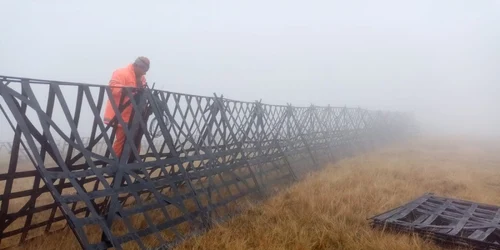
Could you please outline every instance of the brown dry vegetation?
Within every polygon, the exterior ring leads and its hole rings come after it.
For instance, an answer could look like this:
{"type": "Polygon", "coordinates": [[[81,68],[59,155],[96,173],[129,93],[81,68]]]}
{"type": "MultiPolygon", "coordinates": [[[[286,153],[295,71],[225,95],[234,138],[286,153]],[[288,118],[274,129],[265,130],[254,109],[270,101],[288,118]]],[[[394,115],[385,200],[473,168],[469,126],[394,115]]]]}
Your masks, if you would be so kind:
{"type": "MultiPolygon", "coordinates": [[[[369,227],[367,218],[402,204],[427,192],[485,203],[500,205],[500,184],[498,180],[500,176],[500,145],[493,141],[475,141],[463,139],[427,139],[381,149],[333,164],[318,172],[312,173],[307,177],[264,201],[258,204],[248,204],[248,211],[220,225],[203,235],[187,241],[177,249],[440,249],[439,247],[416,236],[400,235],[374,230],[369,227]]],[[[78,243],[70,230],[66,229],[50,235],[36,238],[14,249],[71,249],[78,248],[78,243]]]]}

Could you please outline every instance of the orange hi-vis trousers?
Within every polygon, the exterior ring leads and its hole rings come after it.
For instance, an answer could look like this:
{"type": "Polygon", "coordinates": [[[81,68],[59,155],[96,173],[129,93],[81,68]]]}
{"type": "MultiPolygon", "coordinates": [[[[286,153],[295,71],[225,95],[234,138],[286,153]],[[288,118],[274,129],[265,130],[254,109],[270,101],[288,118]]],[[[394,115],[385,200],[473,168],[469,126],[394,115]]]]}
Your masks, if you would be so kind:
{"type": "MultiPolygon", "coordinates": [[[[123,128],[120,126],[116,126],[116,130],[115,139],[112,147],[114,151],[117,155],[119,159],[121,155],[122,155],[125,143],[126,143],[126,135],[123,128]]],[[[140,148],[141,145],[139,141],[138,145],[136,145],[138,151],[140,154],[141,146],[140,148]]],[[[132,154],[132,151],[130,151],[130,154],[132,154]]]]}

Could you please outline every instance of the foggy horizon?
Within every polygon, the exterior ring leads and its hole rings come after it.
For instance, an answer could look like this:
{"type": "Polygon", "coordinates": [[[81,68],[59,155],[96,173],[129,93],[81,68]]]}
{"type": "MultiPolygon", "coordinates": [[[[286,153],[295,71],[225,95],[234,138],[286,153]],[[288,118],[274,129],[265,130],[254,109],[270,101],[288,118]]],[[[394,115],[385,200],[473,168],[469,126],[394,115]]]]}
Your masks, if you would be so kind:
{"type": "MultiPolygon", "coordinates": [[[[333,2],[327,1],[247,1],[175,2],[89,1],[77,4],[59,1],[36,2],[31,1],[2,2],[4,12],[0,18],[4,38],[0,42],[0,75],[100,84],[107,84],[113,71],[130,63],[138,56],[148,56],[152,65],[146,77],[150,86],[155,82],[155,88],[169,91],[208,96],[216,93],[230,99],[246,101],[261,100],[268,104],[292,104],[296,106],[344,106],[380,110],[414,112],[419,123],[424,131],[445,134],[500,135],[500,116],[497,110],[500,52],[500,32],[497,27],[500,20],[500,1],[471,2],[467,1],[420,1],[416,2],[378,1],[333,2]]],[[[12,130],[2,122],[2,129],[12,130]]]]}

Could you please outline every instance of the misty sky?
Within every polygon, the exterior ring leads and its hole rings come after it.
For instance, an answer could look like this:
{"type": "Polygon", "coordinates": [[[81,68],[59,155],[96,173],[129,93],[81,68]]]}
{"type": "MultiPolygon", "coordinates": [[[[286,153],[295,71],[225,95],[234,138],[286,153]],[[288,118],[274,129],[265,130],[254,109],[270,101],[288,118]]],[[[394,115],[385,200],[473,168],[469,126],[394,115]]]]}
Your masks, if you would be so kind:
{"type": "Polygon", "coordinates": [[[112,71],[131,62],[138,56],[148,56],[151,60],[151,68],[147,75],[148,82],[166,90],[204,95],[221,94],[228,98],[249,101],[260,99],[269,104],[283,104],[290,102],[297,106],[322,105],[362,107],[372,109],[414,111],[422,125],[439,131],[469,133],[500,133],[499,89],[500,77],[500,1],[443,0],[439,1],[292,1],[288,0],[214,1],[54,1],[0,0],[0,57],[0,75],[107,84],[112,71]]]}

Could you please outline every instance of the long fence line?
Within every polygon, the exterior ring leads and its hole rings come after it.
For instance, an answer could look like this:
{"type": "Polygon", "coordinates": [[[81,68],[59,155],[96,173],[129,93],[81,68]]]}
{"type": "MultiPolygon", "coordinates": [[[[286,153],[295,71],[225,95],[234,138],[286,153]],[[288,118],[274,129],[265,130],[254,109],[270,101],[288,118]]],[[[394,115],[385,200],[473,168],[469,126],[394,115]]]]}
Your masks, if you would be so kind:
{"type": "Polygon", "coordinates": [[[126,249],[133,246],[145,249],[171,246],[196,233],[210,228],[214,221],[221,221],[240,211],[245,199],[262,196],[271,188],[295,181],[308,172],[319,169],[328,163],[405,138],[413,132],[414,122],[409,114],[342,107],[294,107],[290,105],[269,105],[258,102],[240,102],[216,96],[210,97],[182,94],[150,89],[139,91],[127,88],[120,89],[122,103],[117,103],[110,97],[114,91],[107,86],[0,76],[0,110],[12,133],[12,140],[0,144],[3,150],[8,150],[8,161],[0,169],[0,248],[16,245],[23,241],[70,226],[83,249],[126,249]],[[134,117],[128,124],[118,115],[110,125],[103,123],[102,112],[107,99],[117,114],[126,107],[132,107],[134,117]],[[117,157],[111,146],[115,138],[116,123],[124,128],[126,140],[121,157],[117,157]],[[134,146],[140,141],[141,151],[134,146]]]}

